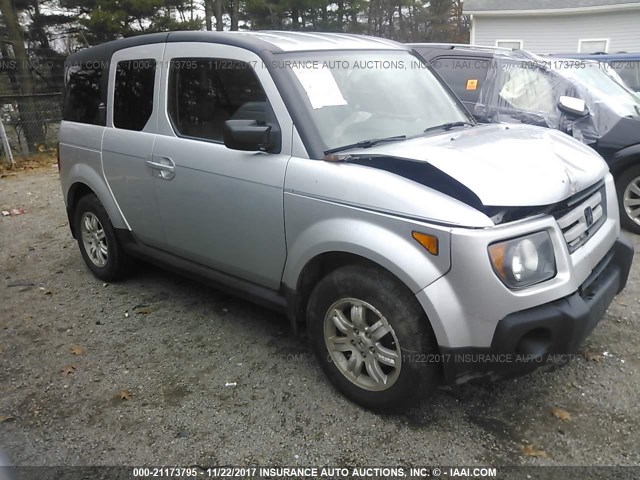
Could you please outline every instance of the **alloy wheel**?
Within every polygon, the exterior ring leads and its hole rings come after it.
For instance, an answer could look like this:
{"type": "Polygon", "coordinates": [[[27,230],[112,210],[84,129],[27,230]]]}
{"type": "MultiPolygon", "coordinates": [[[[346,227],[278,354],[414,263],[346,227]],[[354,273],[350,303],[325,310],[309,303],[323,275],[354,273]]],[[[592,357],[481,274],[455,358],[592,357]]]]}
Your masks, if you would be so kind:
{"type": "Polygon", "coordinates": [[[324,322],[324,338],[331,360],[342,374],[358,387],[371,391],[379,391],[388,389],[395,383],[399,376],[402,362],[401,349],[393,328],[382,314],[369,303],[355,298],[345,298],[334,303],[327,311],[324,322]]]}

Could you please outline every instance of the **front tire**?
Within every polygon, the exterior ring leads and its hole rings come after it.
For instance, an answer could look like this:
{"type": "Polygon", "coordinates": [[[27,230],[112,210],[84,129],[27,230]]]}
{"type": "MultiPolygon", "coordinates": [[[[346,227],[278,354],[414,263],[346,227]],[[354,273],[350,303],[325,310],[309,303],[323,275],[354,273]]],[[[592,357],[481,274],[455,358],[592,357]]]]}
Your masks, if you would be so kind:
{"type": "Polygon", "coordinates": [[[627,230],[636,234],[640,234],[640,165],[634,165],[623,172],[616,180],[616,188],[618,199],[621,225],[627,230]]]}
{"type": "Polygon", "coordinates": [[[335,270],[321,280],[311,294],[307,309],[307,324],[312,347],[322,369],[329,379],[346,397],[367,408],[390,411],[402,410],[421,399],[426,398],[435,391],[440,381],[441,365],[435,362],[438,350],[434,334],[422,309],[409,289],[390,274],[380,268],[364,265],[350,265],[335,270]]]}
{"type": "Polygon", "coordinates": [[[104,281],[115,281],[125,278],[131,272],[131,260],[118,242],[115,231],[106,211],[96,195],[89,194],[84,196],[79,200],[74,212],[74,223],[77,240],[80,250],[86,264],[95,276],[104,281]]]}

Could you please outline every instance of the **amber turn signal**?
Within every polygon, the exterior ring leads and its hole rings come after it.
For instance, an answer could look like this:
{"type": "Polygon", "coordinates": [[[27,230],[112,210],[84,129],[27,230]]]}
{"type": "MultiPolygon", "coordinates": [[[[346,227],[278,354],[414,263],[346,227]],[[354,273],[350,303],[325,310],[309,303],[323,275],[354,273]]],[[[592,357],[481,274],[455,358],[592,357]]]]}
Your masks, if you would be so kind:
{"type": "Polygon", "coordinates": [[[414,231],[411,236],[426,249],[430,253],[435,256],[437,256],[439,252],[439,245],[438,238],[435,236],[414,231]]]}

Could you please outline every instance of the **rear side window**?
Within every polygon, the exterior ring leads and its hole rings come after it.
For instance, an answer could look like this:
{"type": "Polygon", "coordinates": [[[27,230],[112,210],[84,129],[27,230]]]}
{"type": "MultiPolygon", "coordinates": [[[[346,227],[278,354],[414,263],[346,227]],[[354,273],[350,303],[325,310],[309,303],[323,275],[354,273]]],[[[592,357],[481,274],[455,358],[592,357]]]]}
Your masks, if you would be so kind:
{"type": "Polygon", "coordinates": [[[484,85],[491,62],[490,59],[483,58],[439,57],[431,62],[433,67],[445,82],[468,108],[474,107],[479,98],[480,92],[484,85]]]}
{"type": "Polygon", "coordinates": [[[105,125],[105,119],[104,112],[100,110],[102,94],[101,88],[103,71],[103,67],[102,62],[96,61],[94,62],[87,62],[81,65],[73,65],[67,66],[65,77],[65,91],[63,107],[63,119],[67,121],[77,122],[98,125],[105,125]]]}
{"type": "Polygon", "coordinates": [[[154,86],[156,66],[156,61],[152,59],[138,59],[118,62],[116,72],[114,87],[113,122],[115,127],[128,130],[141,131],[145,126],[153,111],[154,86]]]}
{"type": "Polygon", "coordinates": [[[266,95],[254,71],[248,63],[231,59],[176,58],[170,62],[168,100],[168,112],[175,131],[182,136],[222,142],[224,121],[232,119],[255,120],[260,123],[266,122],[267,112],[266,95]]]}

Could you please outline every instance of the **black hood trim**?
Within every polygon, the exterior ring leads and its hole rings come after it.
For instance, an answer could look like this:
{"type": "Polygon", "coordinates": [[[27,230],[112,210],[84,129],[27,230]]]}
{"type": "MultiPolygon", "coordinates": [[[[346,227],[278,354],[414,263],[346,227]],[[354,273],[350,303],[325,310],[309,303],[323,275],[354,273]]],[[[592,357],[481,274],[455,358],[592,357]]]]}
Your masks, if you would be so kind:
{"type": "Polygon", "coordinates": [[[351,155],[345,158],[347,162],[390,172],[440,192],[465,204],[485,214],[497,225],[540,215],[551,215],[558,218],[572,209],[577,204],[587,198],[604,184],[602,180],[588,188],[560,202],[550,205],[528,206],[498,206],[484,205],[479,198],[473,191],[457,180],[429,163],[405,158],[385,155],[351,155]]]}
{"type": "Polygon", "coordinates": [[[470,206],[480,211],[484,211],[484,206],[478,196],[470,189],[454,178],[428,163],[405,158],[383,155],[352,155],[345,160],[351,163],[371,167],[390,172],[445,194],[470,206]]]}

